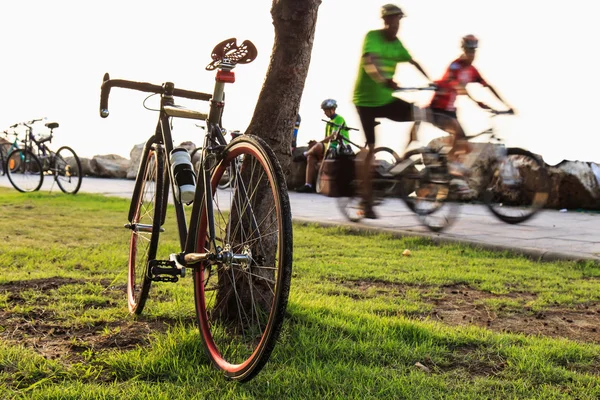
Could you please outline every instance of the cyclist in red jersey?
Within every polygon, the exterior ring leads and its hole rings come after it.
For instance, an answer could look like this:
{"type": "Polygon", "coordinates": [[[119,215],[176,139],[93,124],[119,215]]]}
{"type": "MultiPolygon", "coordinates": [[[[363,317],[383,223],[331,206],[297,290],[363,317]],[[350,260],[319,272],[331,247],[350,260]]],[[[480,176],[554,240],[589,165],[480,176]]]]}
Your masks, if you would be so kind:
{"type": "MultiPolygon", "coordinates": [[[[441,80],[436,81],[437,89],[427,110],[427,119],[435,126],[453,135],[454,139],[450,155],[452,159],[460,154],[469,152],[468,143],[464,140],[465,134],[457,119],[455,101],[458,95],[466,95],[478,104],[481,108],[490,109],[487,105],[474,99],[466,90],[466,85],[470,83],[478,83],[490,90],[508,109],[513,109],[501,97],[494,88],[485,81],[476,68],[472,65],[478,45],[478,39],[473,35],[467,35],[462,38],[463,54],[451,63],[441,80]]],[[[453,164],[455,170],[460,170],[459,165],[453,164]]]]}

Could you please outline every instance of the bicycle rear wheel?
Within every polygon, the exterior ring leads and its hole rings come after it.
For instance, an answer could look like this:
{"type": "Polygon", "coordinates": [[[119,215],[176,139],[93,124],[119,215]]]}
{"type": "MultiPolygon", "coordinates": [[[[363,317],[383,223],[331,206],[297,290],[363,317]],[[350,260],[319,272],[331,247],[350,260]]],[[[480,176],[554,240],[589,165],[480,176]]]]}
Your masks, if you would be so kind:
{"type": "Polygon", "coordinates": [[[28,149],[15,149],[7,156],[6,168],[9,180],[15,189],[21,192],[31,192],[39,190],[43,182],[43,168],[38,158],[28,149]]]}
{"type": "Polygon", "coordinates": [[[543,161],[531,152],[518,148],[508,148],[506,157],[497,163],[484,193],[484,201],[492,213],[498,218],[504,222],[511,224],[521,223],[533,217],[547,203],[549,192],[549,180],[547,171],[543,161]]]}
{"type": "Polygon", "coordinates": [[[224,158],[215,168],[212,174],[213,204],[216,238],[209,237],[207,207],[203,206],[199,216],[197,250],[223,256],[211,263],[205,263],[194,271],[195,298],[197,317],[206,352],[214,365],[232,379],[243,381],[251,379],[266,363],[272,351],[282,326],[289,293],[292,264],[292,233],[291,210],[284,175],[274,153],[260,138],[245,135],[231,141],[223,151],[224,158]],[[235,173],[231,190],[224,192],[215,190],[225,171],[233,166],[238,156],[243,156],[243,162],[240,168],[232,168],[235,173]]]}
{"type": "Polygon", "coordinates": [[[143,310],[149,293],[151,284],[150,263],[156,256],[161,226],[163,209],[164,179],[165,175],[164,168],[164,153],[162,148],[149,150],[141,163],[137,179],[142,181],[136,183],[136,190],[131,197],[134,204],[130,205],[134,211],[132,220],[130,221],[131,231],[128,272],[128,280],[127,291],[129,312],[140,315],[143,310]]]}
{"type": "Polygon", "coordinates": [[[82,171],[81,162],[79,158],[76,154],[70,147],[65,146],[60,148],[59,148],[55,155],[54,160],[53,172],[56,181],[59,187],[64,193],[71,194],[76,194],[80,188],[82,181],[82,171]]]}
{"type": "Polygon", "coordinates": [[[439,232],[449,227],[457,218],[459,211],[458,203],[447,202],[450,191],[450,179],[445,162],[440,154],[431,148],[421,148],[410,151],[405,154],[401,163],[404,169],[400,172],[402,179],[400,187],[401,197],[410,210],[415,213],[422,224],[432,231],[439,232]]]}

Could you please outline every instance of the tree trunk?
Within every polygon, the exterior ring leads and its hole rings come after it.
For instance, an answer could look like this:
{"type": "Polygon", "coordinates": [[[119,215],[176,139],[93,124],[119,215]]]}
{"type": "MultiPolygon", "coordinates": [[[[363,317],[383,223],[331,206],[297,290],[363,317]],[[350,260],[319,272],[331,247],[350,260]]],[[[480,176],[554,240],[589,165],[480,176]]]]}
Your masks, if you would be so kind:
{"type": "Polygon", "coordinates": [[[310,62],[318,10],[321,0],[273,0],[273,5],[271,11],[275,32],[275,39],[269,67],[252,119],[246,133],[258,136],[265,140],[274,150],[285,173],[287,176],[291,159],[291,139],[310,62]]]}

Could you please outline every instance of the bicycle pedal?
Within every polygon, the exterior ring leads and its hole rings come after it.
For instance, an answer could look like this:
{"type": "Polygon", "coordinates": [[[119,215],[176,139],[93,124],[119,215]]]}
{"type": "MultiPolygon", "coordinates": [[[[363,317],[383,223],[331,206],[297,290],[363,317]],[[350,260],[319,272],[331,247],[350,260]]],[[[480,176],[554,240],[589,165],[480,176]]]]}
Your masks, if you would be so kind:
{"type": "Polygon", "coordinates": [[[185,267],[178,268],[177,263],[171,260],[152,260],[149,262],[151,277],[151,281],[170,282],[177,282],[180,277],[185,277],[185,267]]]}

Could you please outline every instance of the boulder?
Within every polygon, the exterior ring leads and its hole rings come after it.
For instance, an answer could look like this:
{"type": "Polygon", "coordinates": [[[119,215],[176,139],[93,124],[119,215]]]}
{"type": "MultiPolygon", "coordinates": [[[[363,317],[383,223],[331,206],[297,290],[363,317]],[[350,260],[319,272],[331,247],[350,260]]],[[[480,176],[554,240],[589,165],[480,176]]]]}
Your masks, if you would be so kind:
{"type": "Polygon", "coordinates": [[[580,209],[600,210],[600,165],[590,162],[572,161],[564,160],[557,165],[548,167],[550,182],[550,196],[547,208],[566,209],[580,209]]]}
{"type": "Polygon", "coordinates": [[[81,157],[80,156],[80,160],[82,169],[82,176],[93,176],[91,168],[91,161],[89,158],[81,157]]]}
{"type": "Polygon", "coordinates": [[[130,160],[115,154],[111,154],[109,155],[98,155],[93,157],[90,163],[91,175],[106,178],[115,178],[122,179],[126,178],[128,169],[130,164],[130,160]]]}
{"type": "Polygon", "coordinates": [[[138,167],[139,169],[140,160],[143,150],[145,143],[141,143],[134,146],[130,152],[130,161],[129,165],[127,169],[126,176],[127,179],[135,179],[137,175],[138,167]]]}

